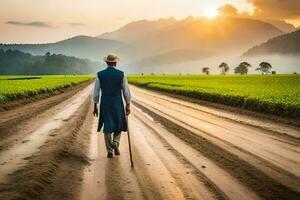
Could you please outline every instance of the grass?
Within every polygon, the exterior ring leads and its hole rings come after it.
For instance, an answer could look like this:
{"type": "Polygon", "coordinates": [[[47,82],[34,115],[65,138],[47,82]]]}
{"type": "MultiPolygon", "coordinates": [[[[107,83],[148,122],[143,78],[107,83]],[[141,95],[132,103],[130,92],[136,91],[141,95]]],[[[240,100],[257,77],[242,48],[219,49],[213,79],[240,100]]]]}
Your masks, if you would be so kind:
{"type": "Polygon", "coordinates": [[[132,75],[128,77],[130,83],[150,88],[155,89],[208,101],[244,108],[250,110],[273,114],[286,117],[300,117],[300,75],[219,75],[143,75],[132,75]]]}
{"type": "Polygon", "coordinates": [[[94,78],[94,76],[90,75],[67,75],[66,77],[63,75],[51,75],[47,76],[0,76],[0,103],[4,103],[15,100],[29,97],[44,93],[50,92],[61,89],[76,85],[94,78]]]}

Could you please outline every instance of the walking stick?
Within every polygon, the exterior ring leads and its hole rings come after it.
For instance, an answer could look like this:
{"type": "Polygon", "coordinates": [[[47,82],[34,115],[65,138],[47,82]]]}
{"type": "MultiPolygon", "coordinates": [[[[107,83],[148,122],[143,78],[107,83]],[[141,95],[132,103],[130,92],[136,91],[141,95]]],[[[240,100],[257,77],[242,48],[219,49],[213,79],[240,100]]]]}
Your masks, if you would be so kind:
{"type": "Polygon", "coordinates": [[[128,116],[126,116],[127,129],[128,141],[129,151],[130,157],[131,167],[135,166],[133,165],[132,152],[131,147],[130,134],[129,127],[128,116]]]}

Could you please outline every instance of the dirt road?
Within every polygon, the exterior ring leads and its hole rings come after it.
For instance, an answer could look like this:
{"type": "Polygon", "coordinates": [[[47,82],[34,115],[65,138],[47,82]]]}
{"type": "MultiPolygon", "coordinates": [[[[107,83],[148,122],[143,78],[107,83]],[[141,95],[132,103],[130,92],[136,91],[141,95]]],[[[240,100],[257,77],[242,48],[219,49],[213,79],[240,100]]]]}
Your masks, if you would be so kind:
{"type": "Polygon", "coordinates": [[[121,155],[110,160],[106,158],[105,147],[102,134],[96,133],[97,119],[92,116],[91,93],[92,85],[86,85],[46,99],[0,113],[1,117],[0,122],[0,199],[143,199],[201,199],[205,200],[216,199],[300,199],[300,128],[256,117],[253,117],[182,100],[171,96],[131,86],[133,99],[132,112],[129,118],[134,160],[135,164],[133,169],[130,165],[126,132],[121,137],[121,155]]]}

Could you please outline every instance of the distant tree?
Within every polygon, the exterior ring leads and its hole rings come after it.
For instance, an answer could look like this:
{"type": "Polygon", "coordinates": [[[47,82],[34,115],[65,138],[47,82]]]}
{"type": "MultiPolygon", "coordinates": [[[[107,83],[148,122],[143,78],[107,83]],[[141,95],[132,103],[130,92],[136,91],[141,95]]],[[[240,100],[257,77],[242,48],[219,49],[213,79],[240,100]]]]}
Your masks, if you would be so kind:
{"type": "Polygon", "coordinates": [[[219,65],[219,67],[221,70],[221,74],[225,75],[227,71],[228,72],[229,71],[229,67],[227,63],[223,62],[219,65]]]}
{"type": "Polygon", "coordinates": [[[48,57],[52,55],[50,54],[52,53],[48,52],[44,55],[48,57]]]}
{"type": "Polygon", "coordinates": [[[80,59],[75,57],[69,56],[59,55],[51,54],[53,55],[46,54],[43,56],[34,56],[30,54],[21,52],[21,51],[9,49],[5,51],[0,51],[0,74],[31,74],[29,75],[38,74],[85,74],[94,73],[97,69],[98,63],[92,62],[86,59],[80,59]]]}
{"type": "Polygon", "coordinates": [[[234,73],[237,74],[247,74],[248,72],[248,67],[252,67],[251,66],[248,62],[243,62],[239,64],[239,66],[234,69],[234,73]]]}
{"type": "Polygon", "coordinates": [[[261,71],[263,75],[264,74],[270,73],[271,68],[272,70],[272,65],[270,63],[266,62],[262,62],[259,64],[259,68],[256,69],[257,71],[261,71]]]}
{"type": "Polygon", "coordinates": [[[205,67],[203,68],[202,69],[202,73],[207,74],[205,75],[209,75],[210,74],[209,69],[209,67],[205,67]]]}

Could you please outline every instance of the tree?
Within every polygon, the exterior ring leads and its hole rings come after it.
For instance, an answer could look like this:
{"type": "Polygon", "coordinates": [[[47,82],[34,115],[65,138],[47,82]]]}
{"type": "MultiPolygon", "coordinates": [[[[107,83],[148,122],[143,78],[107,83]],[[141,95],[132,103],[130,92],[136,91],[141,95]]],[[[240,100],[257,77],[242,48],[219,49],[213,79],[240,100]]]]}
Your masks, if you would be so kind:
{"type": "Polygon", "coordinates": [[[16,50],[8,50],[4,51],[0,51],[0,74],[6,75],[9,74],[23,74],[21,75],[28,74],[32,75],[35,74],[83,74],[94,73],[97,69],[98,63],[92,62],[86,59],[80,59],[75,57],[60,55],[54,55],[56,54],[49,55],[50,53],[43,56],[36,56],[16,50]]]}
{"type": "Polygon", "coordinates": [[[221,74],[225,75],[227,71],[228,72],[229,71],[229,67],[227,63],[223,62],[219,65],[219,67],[221,70],[221,74]]]}
{"type": "Polygon", "coordinates": [[[243,74],[241,75],[246,74],[248,73],[248,67],[252,67],[251,66],[250,64],[246,62],[243,62],[239,64],[239,66],[234,69],[234,73],[237,74],[243,74]]]}
{"type": "Polygon", "coordinates": [[[272,70],[272,65],[270,63],[266,62],[262,62],[259,64],[259,68],[256,69],[257,71],[261,71],[263,75],[264,74],[270,73],[271,68],[272,70]]]}
{"type": "Polygon", "coordinates": [[[203,69],[202,67],[202,73],[207,74],[205,75],[209,75],[209,68],[208,67],[204,67],[203,69]]]}

